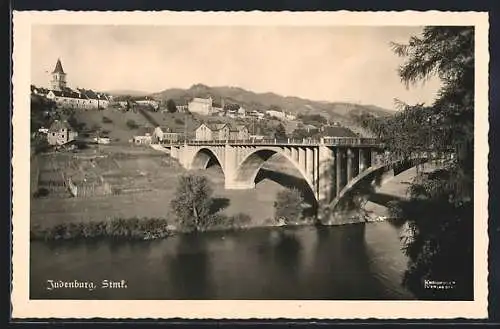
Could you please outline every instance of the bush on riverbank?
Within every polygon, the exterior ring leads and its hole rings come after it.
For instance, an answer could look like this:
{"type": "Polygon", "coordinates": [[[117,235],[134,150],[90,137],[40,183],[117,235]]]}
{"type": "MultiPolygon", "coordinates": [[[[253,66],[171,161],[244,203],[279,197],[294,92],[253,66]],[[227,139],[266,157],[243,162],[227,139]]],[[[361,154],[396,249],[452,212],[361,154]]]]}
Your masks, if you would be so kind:
{"type": "Polygon", "coordinates": [[[115,218],[110,220],[82,222],[77,222],[63,223],[50,227],[44,227],[36,226],[30,230],[30,238],[33,240],[60,240],[83,239],[109,237],[114,238],[133,240],[134,239],[145,240],[166,237],[172,233],[172,228],[165,219],[155,218],[144,218],[146,219],[132,218],[127,219],[119,218],[115,218]]]}
{"type": "Polygon", "coordinates": [[[221,219],[213,213],[215,211],[212,209],[213,201],[212,195],[213,189],[208,179],[204,176],[191,174],[180,176],[175,198],[171,202],[171,206],[176,217],[176,222],[181,229],[187,231],[202,231],[216,224],[221,219]]]}
{"type": "Polygon", "coordinates": [[[286,224],[292,222],[296,222],[302,219],[304,204],[304,199],[302,195],[299,190],[295,189],[288,189],[278,193],[274,204],[275,212],[275,218],[279,219],[283,219],[285,225],[286,224]]]}
{"type": "Polygon", "coordinates": [[[233,216],[229,216],[222,214],[215,214],[211,216],[213,220],[210,225],[203,230],[232,230],[245,228],[250,227],[252,222],[252,218],[248,215],[243,213],[239,213],[233,216]]]}

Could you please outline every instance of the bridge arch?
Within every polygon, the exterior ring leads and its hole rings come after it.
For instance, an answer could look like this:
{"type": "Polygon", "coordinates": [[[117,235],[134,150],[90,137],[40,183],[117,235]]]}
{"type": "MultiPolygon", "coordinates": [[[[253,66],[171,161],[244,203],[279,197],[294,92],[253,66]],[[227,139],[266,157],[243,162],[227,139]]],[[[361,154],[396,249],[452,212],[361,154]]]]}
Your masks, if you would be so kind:
{"type": "Polygon", "coordinates": [[[349,194],[357,190],[362,186],[368,183],[373,188],[379,187],[385,183],[389,179],[398,175],[403,172],[423,163],[430,161],[430,159],[426,157],[422,157],[409,160],[402,160],[371,166],[358,175],[345,185],[328,206],[328,211],[333,212],[345,198],[349,194]]]}
{"type": "MultiPolygon", "coordinates": [[[[306,174],[297,161],[295,161],[283,150],[279,148],[263,147],[254,150],[243,158],[236,167],[236,170],[231,180],[237,185],[242,186],[255,187],[255,181],[264,164],[270,159],[276,155],[280,155],[297,170],[300,174],[304,182],[306,182],[307,190],[311,197],[303,196],[314,203],[313,206],[317,207],[317,195],[315,187],[308,178],[306,174]]],[[[295,187],[299,188],[302,186],[297,186],[295,187]]]]}
{"type": "Polygon", "coordinates": [[[189,168],[194,170],[205,169],[207,168],[211,160],[213,160],[217,162],[221,168],[225,177],[225,169],[223,163],[216,153],[208,147],[204,147],[197,150],[193,156],[190,162],[189,168]]]}

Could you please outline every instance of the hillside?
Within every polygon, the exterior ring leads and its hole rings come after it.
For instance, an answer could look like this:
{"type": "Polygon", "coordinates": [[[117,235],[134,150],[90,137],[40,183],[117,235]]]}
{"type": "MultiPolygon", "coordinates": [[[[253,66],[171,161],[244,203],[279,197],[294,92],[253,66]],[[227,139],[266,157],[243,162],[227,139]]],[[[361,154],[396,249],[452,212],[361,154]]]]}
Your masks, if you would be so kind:
{"type": "Polygon", "coordinates": [[[125,96],[125,95],[137,97],[138,96],[145,96],[149,94],[148,92],[132,90],[110,90],[105,92],[113,96],[125,96]]]}
{"type": "MultiPolygon", "coordinates": [[[[332,121],[338,122],[343,126],[362,136],[371,136],[371,134],[358,125],[353,119],[352,115],[359,115],[363,113],[367,113],[377,116],[392,115],[391,111],[372,105],[363,105],[338,102],[313,101],[296,97],[286,97],[273,93],[256,93],[236,87],[211,87],[201,84],[197,84],[188,89],[175,88],[148,95],[164,103],[169,99],[173,99],[178,105],[186,104],[194,97],[207,97],[211,96],[216,104],[229,103],[239,104],[248,110],[257,110],[264,111],[270,108],[279,108],[295,114],[320,114],[332,121]]],[[[97,125],[103,130],[109,132],[109,137],[115,140],[126,141],[139,132],[127,126],[127,121],[132,120],[141,128],[146,128],[150,129],[157,124],[172,131],[183,132],[187,127],[187,131],[191,131],[203,121],[233,122],[233,119],[219,117],[215,118],[202,118],[197,115],[191,116],[186,116],[180,113],[147,112],[146,115],[133,111],[125,112],[111,108],[109,111],[88,111],[81,112],[76,115],[77,122],[83,122],[88,130],[97,125]],[[106,122],[105,116],[113,122],[106,122]]],[[[139,91],[124,90],[109,92],[115,95],[128,95],[135,96],[145,94],[139,91]]],[[[290,134],[296,127],[297,122],[290,121],[285,124],[286,131],[290,134]]],[[[241,121],[249,126],[251,122],[241,121]]],[[[279,122],[272,122],[273,126],[279,122]]],[[[270,130],[264,127],[264,131],[270,130]]]]}
{"type": "Polygon", "coordinates": [[[296,97],[283,96],[273,93],[256,93],[236,87],[211,87],[200,84],[197,84],[186,90],[177,88],[165,90],[151,95],[153,97],[160,100],[165,100],[172,99],[179,104],[186,104],[192,97],[205,97],[212,96],[215,103],[221,103],[223,98],[225,103],[236,103],[250,110],[266,110],[273,106],[278,107],[286,111],[296,114],[300,113],[309,114],[323,114],[331,118],[348,116],[350,112],[361,112],[365,111],[378,116],[391,114],[391,111],[372,105],[361,105],[338,102],[329,102],[313,101],[296,97]]]}
{"type": "Polygon", "coordinates": [[[186,90],[177,88],[169,89],[149,95],[158,100],[165,101],[172,98],[177,104],[186,104],[194,97],[212,97],[215,103],[221,104],[235,103],[249,110],[266,110],[272,107],[277,107],[293,114],[320,114],[349,128],[356,132],[363,133],[357,125],[352,119],[351,114],[369,113],[376,116],[383,116],[390,115],[394,112],[372,105],[365,105],[353,104],[342,102],[335,102],[313,101],[296,97],[283,96],[273,93],[257,93],[236,87],[211,87],[201,84],[196,84],[186,90]]]}
{"type": "Polygon", "coordinates": [[[108,135],[113,140],[119,142],[126,142],[138,133],[138,129],[143,128],[153,129],[154,127],[148,122],[144,116],[137,112],[131,111],[125,112],[113,109],[102,111],[88,111],[84,110],[75,112],[74,116],[77,122],[84,125],[86,130],[94,130],[96,127],[100,128],[104,135],[108,135]],[[130,120],[135,122],[139,128],[137,129],[131,129],[126,123],[130,120]]]}

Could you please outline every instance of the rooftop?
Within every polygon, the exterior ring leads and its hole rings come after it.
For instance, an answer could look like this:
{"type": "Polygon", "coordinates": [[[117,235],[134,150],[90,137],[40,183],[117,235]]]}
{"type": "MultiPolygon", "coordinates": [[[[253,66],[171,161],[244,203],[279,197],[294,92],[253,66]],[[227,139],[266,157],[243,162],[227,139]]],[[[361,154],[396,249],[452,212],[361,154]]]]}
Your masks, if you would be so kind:
{"type": "Polygon", "coordinates": [[[53,72],[51,73],[58,73],[65,74],[65,72],[63,70],[62,65],[60,59],[58,59],[55,67],[53,72]]]}
{"type": "Polygon", "coordinates": [[[63,121],[55,120],[52,124],[49,129],[49,131],[54,132],[58,132],[64,129],[68,129],[69,130],[71,129],[67,121],[63,121]]]}
{"type": "Polygon", "coordinates": [[[208,104],[212,103],[212,99],[210,98],[204,99],[206,98],[193,98],[192,102],[202,103],[206,103],[208,104]]]}

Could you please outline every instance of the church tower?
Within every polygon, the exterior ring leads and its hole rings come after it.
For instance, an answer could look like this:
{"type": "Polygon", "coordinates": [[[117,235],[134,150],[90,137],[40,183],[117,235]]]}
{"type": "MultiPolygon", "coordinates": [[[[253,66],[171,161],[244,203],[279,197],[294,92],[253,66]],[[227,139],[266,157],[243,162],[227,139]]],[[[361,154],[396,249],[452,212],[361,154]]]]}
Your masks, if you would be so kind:
{"type": "Polygon", "coordinates": [[[62,90],[67,87],[66,86],[66,74],[63,70],[62,65],[60,59],[58,59],[54,70],[52,74],[51,86],[53,90],[62,90]]]}

